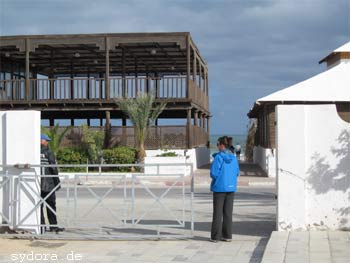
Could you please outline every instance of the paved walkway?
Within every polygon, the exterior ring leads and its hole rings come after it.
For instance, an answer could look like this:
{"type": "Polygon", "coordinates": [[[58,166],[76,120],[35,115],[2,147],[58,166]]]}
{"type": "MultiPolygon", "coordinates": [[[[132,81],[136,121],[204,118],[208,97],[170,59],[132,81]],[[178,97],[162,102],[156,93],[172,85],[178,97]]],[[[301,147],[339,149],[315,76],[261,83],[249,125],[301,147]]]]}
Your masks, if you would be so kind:
{"type": "Polygon", "coordinates": [[[340,231],[301,231],[299,232],[273,232],[266,248],[263,258],[262,263],[340,263],[350,263],[350,232],[340,231]]]}
{"type": "MultiPolygon", "coordinates": [[[[257,180],[263,183],[253,186],[245,186],[241,184],[235,198],[234,211],[234,230],[233,241],[229,243],[224,242],[214,243],[209,242],[212,211],[212,195],[209,191],[209,169],[201,169],[196,172],[195,186],[196,190],[194,206],[195,212],[195,235],[193,239],[186,240],[136,241],[78,241],[58,240],[54,241],[44,240],[20,240],[0,239],[0,262],[51,262],[37,259],[45,256],[56,256],[60,259],[58,262],[185,262],[218,262],[223,263],[228,262],[251,263],[260,262],[269,237],[275,226],[275,198],[273,185],[267,183],[269,178],[257,177],[252,182],[257,180]],[[72,258],[72,252],[74,257],[82,255],[82,260],[71,261],[66,258],[72,258]],[[29,260],[36,256],[36,260],[29,260]],[[25,260],[21,261],[21,255],[25,260]]],[[[167,201],[170,206],[176,204],[176,195],[170,195],[167,201]]],[[[240,180],[245,180],[250,177],[241,176],[240,180]]]]}

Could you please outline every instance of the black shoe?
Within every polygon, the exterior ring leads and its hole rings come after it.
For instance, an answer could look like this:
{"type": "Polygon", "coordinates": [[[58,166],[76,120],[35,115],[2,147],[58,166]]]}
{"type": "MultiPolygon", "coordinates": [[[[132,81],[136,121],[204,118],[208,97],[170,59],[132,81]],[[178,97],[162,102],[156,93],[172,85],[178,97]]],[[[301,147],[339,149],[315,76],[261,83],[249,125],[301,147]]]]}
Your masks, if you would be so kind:
{"type": "Polygon", "coordinates": [[[50,227],[50,232],[57,232],[55,233],[61,232],[65,230],[64,228],[56,227],[50,227]]]}
{"type": "Polygon", "coordinates": [[[222,238],[221,240],[225,242],[232,242],[232,239],[226,238],[222,238]]]}
{"type": "Polygon", "coordinates": [[[219,242],[217,241],[219,240],[213,239],[210,238],[209,241],[215,243],[219,242]]]}

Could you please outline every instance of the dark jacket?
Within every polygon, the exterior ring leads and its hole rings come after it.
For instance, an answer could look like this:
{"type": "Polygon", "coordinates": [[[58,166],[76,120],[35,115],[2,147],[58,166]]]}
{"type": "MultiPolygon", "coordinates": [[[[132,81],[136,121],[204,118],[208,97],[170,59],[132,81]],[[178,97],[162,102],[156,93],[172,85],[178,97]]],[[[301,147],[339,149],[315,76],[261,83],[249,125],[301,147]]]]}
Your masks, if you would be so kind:
{"type": "MultiPolygon", "coordinates": [[[[45,192],[49,192],[57,186],[60,182],[60,180],[58,176],[54,176],[56,177],[42,177],[41,180],[41,191],[45,192]]],[[[56,164],[55,158],[54,154],[49,148],[42,145],[41,148],[41,164],[44,165],[52,164],[56,164]]],[[[58,175],[58,169],[55,167],[46,167],[41,169],[41,174],[44,175],[58,175]]]]}
{"type": "Polygon", "coordinates": [[[216,154],[210,170],[210,175],[212,179],[211,186],[211,192],[235,192],[237,187],[237,178],[240,172],[239,169],[239,165],[237,160],[235,156],[231,152],[227,150],[228,151],[221,151],[216,154]]]}

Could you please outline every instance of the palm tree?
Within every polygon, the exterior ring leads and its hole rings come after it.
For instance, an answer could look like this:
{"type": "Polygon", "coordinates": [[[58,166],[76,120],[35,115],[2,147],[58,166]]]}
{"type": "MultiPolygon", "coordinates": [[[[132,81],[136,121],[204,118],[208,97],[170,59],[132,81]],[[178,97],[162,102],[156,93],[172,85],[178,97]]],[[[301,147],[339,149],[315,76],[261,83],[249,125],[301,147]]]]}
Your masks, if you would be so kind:
{"type": "Polygon", "coordinates": [[[141,94],[135,99],[125,99],[116,102],[119,106],[122,111],[128,116],[134,127],[137,142],[138,158],[138,162],[142,163],[146,154],[144,145],[145,139],[147,135],[148,129],[155,121],[164,109],[167,103],[162,103],[156,106],[153,105],[155,98],[153,94],[150,94],[141,94]]]}
{"type": "Polygon", "coordinates": [[[56,126],[50,128],[46,128],[42,126],[41,129],[42,133],[44,133],[49,137],[51,138],[51,141],[49,141],[49,146],[50,148],[54,153],[56,156],[59,149],[65,135],[71,128],[70,126],[66,127],[62,132],[59,132],[59,124],[54,125],[56,126]]]}

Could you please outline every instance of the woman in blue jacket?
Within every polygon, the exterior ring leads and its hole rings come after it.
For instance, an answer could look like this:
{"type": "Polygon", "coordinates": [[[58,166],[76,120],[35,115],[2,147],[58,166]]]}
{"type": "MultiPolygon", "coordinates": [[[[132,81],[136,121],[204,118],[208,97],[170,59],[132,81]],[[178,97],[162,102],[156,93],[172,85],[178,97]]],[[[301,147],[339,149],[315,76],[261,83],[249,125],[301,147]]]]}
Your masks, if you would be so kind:
{"type": "Polygon", "coordinates": [[[211,241],[216,242],[220,240],[227,241],[232,241],[232,222],[233,202],[234,196],[237,186],[237,178],[239,175],[239,166],[236,158],[227,148],[227,140],[223,137],[218,138],[218,147],[219,153],[216,154],[210,170],[210,175],[212,180],[210,189],[213,193],[213,218],[211,232],[211,241]]]}

